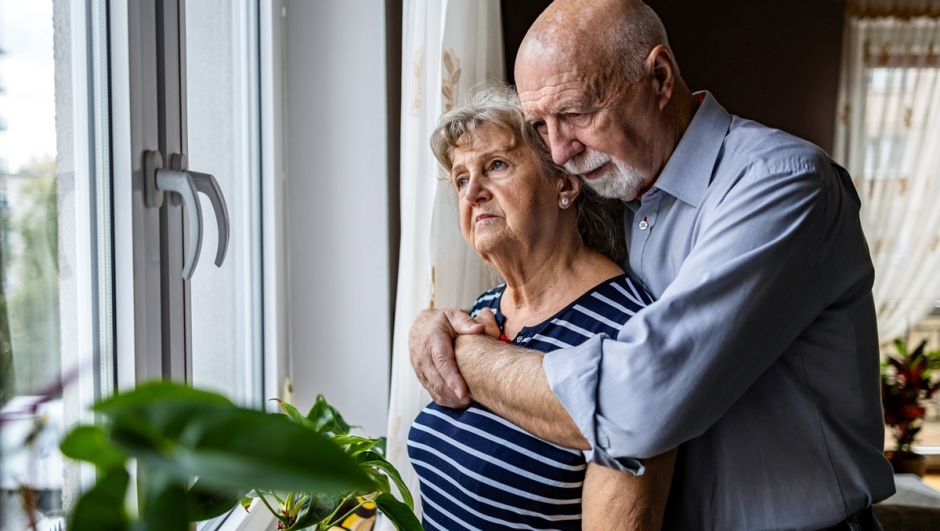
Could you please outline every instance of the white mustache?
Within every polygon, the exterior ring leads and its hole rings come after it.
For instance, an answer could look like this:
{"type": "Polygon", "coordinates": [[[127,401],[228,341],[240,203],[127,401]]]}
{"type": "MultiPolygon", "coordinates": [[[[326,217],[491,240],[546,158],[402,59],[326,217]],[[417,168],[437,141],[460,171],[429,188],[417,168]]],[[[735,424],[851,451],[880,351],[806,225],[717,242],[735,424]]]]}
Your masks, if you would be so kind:
{"type": "Polygon", "coordinates": [[[577,156],[577,159],[573,158],[564,164],[564,168],[573,174],[578,175],[583,175],[597,169],[612,160],[610,155],[591,150],[586,150],[577,156]]]}

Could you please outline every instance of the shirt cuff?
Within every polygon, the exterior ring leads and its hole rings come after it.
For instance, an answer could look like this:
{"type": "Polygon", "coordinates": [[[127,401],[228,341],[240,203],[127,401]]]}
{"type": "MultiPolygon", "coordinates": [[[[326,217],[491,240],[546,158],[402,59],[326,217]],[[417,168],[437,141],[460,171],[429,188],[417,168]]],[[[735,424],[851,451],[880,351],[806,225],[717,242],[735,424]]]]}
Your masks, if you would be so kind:
{"type": "Polygon", "coordinates": [[[593,449],[584,452],[586,461],[599,464],[612,469],[637,475],[642,475],[645,468],[642,460],[628,457],[616,458],[607,453],[610,443],[606,435],[598,434],[595,416],[597,408],[596,399],[600,368],[603,355],[603,340],[607,339],[606,334],[601,334],[574,348],[557,350],[546,353],[543,359],[543,366],[550,388],[562,404],[593,449]]]}

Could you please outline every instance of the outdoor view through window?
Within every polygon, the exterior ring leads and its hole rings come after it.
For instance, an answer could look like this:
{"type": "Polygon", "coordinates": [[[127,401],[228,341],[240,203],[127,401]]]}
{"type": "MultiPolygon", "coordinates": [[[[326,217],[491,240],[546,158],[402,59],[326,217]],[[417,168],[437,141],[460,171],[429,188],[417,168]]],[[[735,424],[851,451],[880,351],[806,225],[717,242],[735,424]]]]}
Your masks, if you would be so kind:
{"type": "Polygon", "coordinates": [[[0,478],[1,529],[22,529],[46,516],[54,517],[62,510],[63,466],[57,447],[63,425],[62,399],[43,400],[40,396],[62,378],[62,343],[60,331],[60,276],[65,265],[59,259],[59,194],[63,193],[56,159],[64,155],[57,144],[57,131],[72,128],[64,97],[71,96],[67,71],[57,68],[55,38],[53,1],[1,0],[0,5],[0,280],[0,401],[3,405],[2,427],[2,474],[0,478]]]}

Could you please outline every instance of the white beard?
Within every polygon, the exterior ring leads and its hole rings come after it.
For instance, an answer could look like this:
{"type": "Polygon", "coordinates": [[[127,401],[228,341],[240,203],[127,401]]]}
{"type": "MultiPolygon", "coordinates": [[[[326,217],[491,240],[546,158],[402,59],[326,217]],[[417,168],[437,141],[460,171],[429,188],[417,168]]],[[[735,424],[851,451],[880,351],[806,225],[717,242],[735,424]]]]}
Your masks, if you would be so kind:
{"type": "Polygon", "coordinates": [[[565,169],[574,174],[581,176],[608,163],[613,163],[601,175],[591,179],[582,179],[585,183],[603,197],[620,199],[626,201],[635,200],[646,183],[647,179],[645,174],[640,170],[606,154],[586,148],[583,152],[570,160],[564,165],[565,169]]]}

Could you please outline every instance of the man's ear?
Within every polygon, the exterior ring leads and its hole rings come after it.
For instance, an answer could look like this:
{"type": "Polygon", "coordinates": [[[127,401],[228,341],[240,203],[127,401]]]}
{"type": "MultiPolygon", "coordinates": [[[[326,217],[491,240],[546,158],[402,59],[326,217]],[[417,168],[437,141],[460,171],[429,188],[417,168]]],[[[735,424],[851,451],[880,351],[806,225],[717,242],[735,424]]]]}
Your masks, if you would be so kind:
{"type": "Polygon", "coordinates": [[[649,54],[646,61],[646,70],[650,73],[656,98],[661,111],[671,98],[675,85],[676,74],[674,66],[674,62],[670,52],[664,45],[657,45],[649,54]]]}

